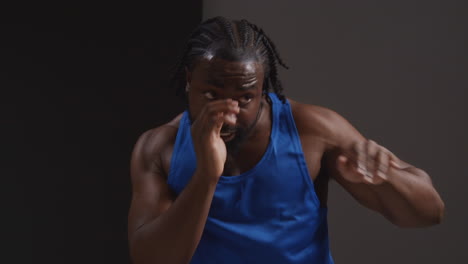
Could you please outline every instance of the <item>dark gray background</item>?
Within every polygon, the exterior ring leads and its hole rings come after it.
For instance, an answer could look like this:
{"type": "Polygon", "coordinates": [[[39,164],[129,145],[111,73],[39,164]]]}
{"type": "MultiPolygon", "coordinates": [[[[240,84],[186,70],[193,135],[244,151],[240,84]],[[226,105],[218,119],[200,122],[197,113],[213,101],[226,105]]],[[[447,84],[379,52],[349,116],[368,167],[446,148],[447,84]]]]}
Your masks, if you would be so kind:
{"type": "MultiPolygon", "coordinates": [[[[102,4],[22,5],[11,7],[4,2],[0,8],[0,60],[2,176],[4,190],[2,202],[2,238],[5,243],[0,259],[2,263],[129,263],[126,235],[130,192],[129,161],[132,148],[140,134],[169,120],[184,108],[167,84],[168,70],[182,50],[188,34],[201,20],[202,0],[157,2],[157,7],[130,3],[106,5],[102,4]]],[[[467,261],[466,217],[467,138],[466,117],[467,57],[466,8],[461,1],[389,1],[385,4],[368,1],[302,1],[207,1],[205,5],[205,17],[219,14],[234,18],[244,17],[263,27],[275,42],[291,70],[281,72],[287,95],[302,102],[326,106],[342,114],[365,135],[387,147],[403,159],[429,172],[446,203],[446,217],[442,225],[427,229],[403,230],[394,227],[379,215],[361,207],[338,186],[333,183],[330,192],[330,231],[332,251],[337,263],[463,263],[467,261]]]]}
{"type": "Polygon", "coordinates": [[[442,225],[421,229],[399,229],[379,215],[361,206],[335,182],[331,183],[329,205],[329,227],[332,253],[337,263],[466,263],[468,259],[466,188],[468,184],[468,142],[467,113],[468,63],[467,10],[465,1],[380,1],[346,0],[334,1],[204,0],[203,18],[221,15],[231,18],[245,18],[259,25],[273,39],[283,58],[291,69],[280,72],[285,88],[286,95],[301,102],[329,107],[344,116],[365,136],[376,141],[389,149],[402,159],[429,172],[446,205],[446,214],[442,225]]]}

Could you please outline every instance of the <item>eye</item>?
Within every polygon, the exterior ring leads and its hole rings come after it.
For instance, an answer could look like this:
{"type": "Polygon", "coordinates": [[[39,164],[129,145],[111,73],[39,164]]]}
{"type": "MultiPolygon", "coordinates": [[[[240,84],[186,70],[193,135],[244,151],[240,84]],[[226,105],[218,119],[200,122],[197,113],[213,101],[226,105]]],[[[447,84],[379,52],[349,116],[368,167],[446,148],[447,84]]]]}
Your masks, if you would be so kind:
{"type": "Polygon", "coordinates": [[[245,105],[252,101],[253,97],[252,95],[245,95],[241,97],[240,96],[239,102],[241,105],[245,105]]]}
{"type": "Polygon", "coordinates": [[[206,98],[209,100],[214,100],[216,97],[215,93],[210,91],[206,92],[204,92],[205,99],[206,98]]]}

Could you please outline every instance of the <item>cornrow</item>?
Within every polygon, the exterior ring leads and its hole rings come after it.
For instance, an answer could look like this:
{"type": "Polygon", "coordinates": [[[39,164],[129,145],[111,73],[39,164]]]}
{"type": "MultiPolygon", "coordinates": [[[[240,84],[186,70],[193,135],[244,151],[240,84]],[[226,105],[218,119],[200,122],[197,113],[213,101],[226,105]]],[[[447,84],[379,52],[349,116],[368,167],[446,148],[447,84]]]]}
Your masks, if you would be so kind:
{"type": "Polygon", "coordinates": [[[264,66],[265,74],[263,92],[268,93],[271,88],[284,103],[285,99],[281,82],[278,77],[277,63],[286,69],[289,69],[280,56],[275,45],[262,29],[246,20],[232,21],[226,18],[218,16],[206,20],[197,26],[189,36],[186,47],[174,66],[170,85],[176,89],[176,94],[186,100],[185,87],[186,83],[185,74],[185,69],[192,70],[198,59],[209,53],[216,51],[216,48],[222,48],[232,53],[234,57],[240,55],[236,53],[240,50],[248,57],[251,52],[255,52],[250,56],[254,56],[261,61],[264,66]]]}
{"type": "Polygon", "coordinates": [[[223,17],[219,17],[219,18],[216,22],[220,24],[222,28],[226,33],[229,37],[230,42],[235,45],[232,47],[237,47],[237,39],[235,36],[232,24],[230,21],[223,17]]]}
{"type": "Polygon", "coordinates": [[[270,86],[271,86],[280,99],[283,101],[286,99],[283,93],[283,89],[282,84],[278,77],[278,73],[276,65],[277,61],[283,68],[289,69],[289,67],[284,63],[279,54],[275,46],[268,36],[264,33],[263,29],[262,29],[251,23],[247,22],[250,27],[260,35],[257,41],[257,45],[261,43],[265,46],[267,51],[267,55],[269,59],[269,68],[270,72],[269,77],[265,82],[267,86],[265,89],[268,93],[270,86]]]}
{"type": "Polygon", "coordinates": [[[215,35],[215,33],[208,28],[202,31],[203,26],[210,24],[218,19],[214,17],[203,22],[196,28],[191,32],[187,41],[187,44],[182,54],[178,59],[172,70],[172,76],[170,80],[170,87],[176,87],[176,95],[184,99],[185,99],[185,84],[184,86],[185,78],[185,69],[190,62],[188,60],[188,56],[192,48],[193,50],[192,44],[197,41],[197,35],[204,38],[208,43],[214,39],[209,35],[215,35]]]}
{"type": "Polygon", "coordinates": [[[247,22],[250,27],[256,31],[263,37],[262,42],[263,40],[265,44],[268,45],[268,48],[271,49],[272,53],[275,57],[281,66],[285,68],[285,69],[289,69],[289,68],[283,61],[279,55],[279,53],[276,48],[276,47],[269,37],[264,33],[263,29],[260,28],[254,24],[247,22]]]}
{"type": "Polygon", "coordinates": [[[253,32],[249,31],[248,28],[249,27],[248,22],[244,19],[243,18],[240,22],[239,31],[240,29],[240,35],[242,35],[243,43],[243,45],[244,47],[249,45],[250,43],[250,37],[251,33],[253,36],[253,32]]]}

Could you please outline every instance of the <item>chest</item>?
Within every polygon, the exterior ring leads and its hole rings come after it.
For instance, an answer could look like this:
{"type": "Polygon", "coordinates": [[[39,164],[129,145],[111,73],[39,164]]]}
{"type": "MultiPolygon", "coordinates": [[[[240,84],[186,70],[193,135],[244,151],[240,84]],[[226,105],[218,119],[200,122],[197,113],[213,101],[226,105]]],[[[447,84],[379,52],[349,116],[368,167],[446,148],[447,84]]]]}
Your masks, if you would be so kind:
{"type": "MultiPolygon", "coordinates": [[[[304,136],[303,133],[299,136],[303,154],[310,178],[314,184],[314,188],[322,206],[326,206],[328,193],[328,180],[321,166],[326,147],[323,141],[318,137],[311,135],[304,136]]],[[[269,140],[269,136],[265,136],[259,138],[253,143],[242,149],[236,157],[228,156],[225,165],[223,175],[228,176],[239,175],[252,169],[260,162],[268,148],[269,140]]],[[[165,149],[161,157],[164,170],[167,176],[171,165],[171,159],[173,151],[173,144],[165,149]]]]}
{"type": "MultiPolygon", "coordinates": [[[[260,162],[268,147],[269,141],[269,137],[267,136],[262,138],[258,138],[255,142],[250,144],[240,152],[240,154],[235,157],[228,155],[223,175],[227,176],[238,175],[252,169],[260,162]]],[[[319,175],[321,167],[321,162],[325,148],[325,146],[319,138],[312,136],[300,136],[300,141],[308,171],[312,181],[315,181],[319,175]]]]}
{"type": "MultiPolygon", "coordinates": [[[[320,138],[310,135],[306,136],[302,135],[300,137],[300,141],[306,165],[311,179],[314,184],[315,192],[323,208],[327,206],[328,188],[328,179],[321,167],[322,162],[321,162],[325,152],[326,146],[320,138]]],[[[249,152],[243,152],[243,158],[232,160],[228,160],[225,165],[225,170],[223,175],[238,175],[253,168],[260,161],[263,156],[268,144],[268,141],[258,141],[264,145],[254,146],[249,152]]]]}
{"type": "MultiPolygon", "coordinates": [[[[229,155],[227,159],[226,158],[225,169],[223,175],[227,176],[238,175],[252,169],[262,158],[268,146],[269,140],[268,134],[264,137],[260,137],[251,144],[246,147],[234,157],[229,155]]],[[[300,140],[306,164],[312,181],[316,180],[320,172],[321,166],[321,162],[325,148],[325,144],[317,137],[300,135],[300,140]]],[[[171,159],[174,148],[173,144],[171,144],[162,152],[161,159],[164,171],[168,174],[171,162],[171,159]]]]}
{"type": "Polygon", "coordinates": [[[242,174],[254,168],[261,160],[265,154],[267,150],[269,142],[269,135],[267,134],[263,137],[257,137],[244,143],[242,147],[237,154],[233,154],[228,149],[227,156],[223,172],[223,176],[233,176],[242,174]]]}
{"type": "MultiPolygon", "coordinates": [[[[225,165],[225,169],[223,175],[227,176],[238,175],[243,173],[255,167],[262,158],[266,151],[269,143],[269,138],[267,135],[263,137],[259,137],[252,143],[247,145],[234,157],[228,155],[225,165]]],[[[300,140],[306,164],[312,181],[316,180],[320,172],[321,166],[321,162],[325,148],[325,144],[318,138],[313,136],[306,136],[300,135],[300,140]]],[[[168,175],[174,145],[169,145],[164,151],[161,156],[163,168],[167,175],[168,175]]]]}

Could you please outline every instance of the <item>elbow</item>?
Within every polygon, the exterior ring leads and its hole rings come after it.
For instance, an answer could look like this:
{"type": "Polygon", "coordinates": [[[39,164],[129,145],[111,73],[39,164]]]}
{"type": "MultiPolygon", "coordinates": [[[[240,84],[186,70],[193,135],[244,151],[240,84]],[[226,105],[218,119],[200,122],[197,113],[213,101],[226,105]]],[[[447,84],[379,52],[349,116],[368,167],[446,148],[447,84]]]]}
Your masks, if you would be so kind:
{"type": "Polygon", "coordinates": [[[433,214],[432,214],[426,218],[426,223],[422,226],[424,227],[437,225],[441,224],[444,218],[445,210],[445,206],[443,202],[441,202],[434,210],[433,214]]]}
{"type": "Polygon", "coordinates": [[[130,236],[128,241],[130,243],[128,244],[129,248],[129,252],[131,263],[136,264],[144,263],[139,256],[141,256],[140,255],[137,249],[138,249],[138,246],[136,242],[135,236],[131,237],[130,236]]]}
{"type": "Polygon", "coordinates": [[[417,216],[401,218],[393,218],[391,222],[395,225],[401,228],[420,228],[433,226],[441,224],[444,218],[445,210],[445,206],[442,201],[436,205],[438,206],[434,206],[430,212],[425,213],[417,215],[417,216]]]}
{"type": "Polygon", "coordinates": [[[445,205],[443,201],[441,199],[438,204],[437,209],[435,215],[434,214],[432,221],[433,219],[433,225],[441,224],[444,218],[445,212],[445,205]]]}
{"type": "Polygon", "coordinates": [[[167,248],[168,244],[164,243],[160,243],[161,241],[148,240],[145,234],[141,233],[135,232],[133,236],[129,238],[129,243],[130,259],[132,264],[151,264],[155,263],[176,264],[185,264],[189,263],[191,259],[191,255],[183,254],[179,251],[174,248],[167,248]]]}
{"type": "Polygon", "coordinates": [[[428,225],[436,225],[441,224],[444,218],[445,212],[445,205],[443,201],[438,194],[436,198],[430,214],[429,213],[427,217],[428,225]]]}
{"type": "Polygon", "coordinates": [[[139,264],[158,263],[157,259],[157,255],[155,251],[156,250],[148,250],[148,243],[141,238],[141,234],[139,234],[138,231],[134,232],[132,236],[129,236],[128,242],[130,258],[132,264],[139,264]]]}

